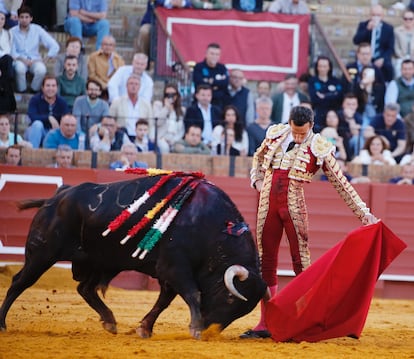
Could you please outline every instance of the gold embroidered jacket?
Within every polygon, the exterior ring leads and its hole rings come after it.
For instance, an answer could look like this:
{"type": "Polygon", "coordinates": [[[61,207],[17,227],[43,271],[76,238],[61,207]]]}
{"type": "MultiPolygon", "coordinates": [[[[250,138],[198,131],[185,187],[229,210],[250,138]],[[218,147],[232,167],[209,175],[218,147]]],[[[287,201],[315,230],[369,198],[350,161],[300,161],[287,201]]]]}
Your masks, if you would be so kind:
{"type": "Polygon", "coordinates": [[[310,182],[317,171],[321,168],[333,186],[358,218],[362,219],[370,211],[352,186],[342,172],[334,156],[335,147],[328,140],[319,134],[311,133],[308,137],[302,144],[298,145],[291,151],[284,153],[281,144],[289,135],[291,130],[289,125],[281,124],[277,124],[268,128],[265,138],[261,145],[254,154],[251,172],[251,185],[254,186],[256,181],[261,180],[267,180],[271,177],[268,172],[273,172],[274,168],[289,171],[288,177],[300,183],[306,182],[310,182]]]}

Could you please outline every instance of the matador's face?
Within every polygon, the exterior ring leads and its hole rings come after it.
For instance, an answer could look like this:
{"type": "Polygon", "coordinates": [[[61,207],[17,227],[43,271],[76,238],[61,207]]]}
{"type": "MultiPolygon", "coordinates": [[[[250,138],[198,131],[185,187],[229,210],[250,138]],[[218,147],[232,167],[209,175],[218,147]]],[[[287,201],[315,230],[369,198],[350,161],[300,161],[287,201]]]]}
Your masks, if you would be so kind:
{"type": "Polygon", "coordinates": [[[299,126],[295,125],[291,120],[290,122],[291,131],[293,138],[293,139],[296,144],[300,144],[304,142],[312,128],[313,123],[307,123],[301,126],[299,126]]]}

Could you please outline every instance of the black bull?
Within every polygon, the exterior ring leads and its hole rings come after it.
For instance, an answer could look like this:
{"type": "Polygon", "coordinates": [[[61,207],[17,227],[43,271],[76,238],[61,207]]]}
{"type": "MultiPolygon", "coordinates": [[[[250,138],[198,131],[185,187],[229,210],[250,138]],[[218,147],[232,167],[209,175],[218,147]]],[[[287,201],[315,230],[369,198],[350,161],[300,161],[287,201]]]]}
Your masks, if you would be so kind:
{"type": "Polygon", "coordinates": [[[42,274],[58,261],[72,261],[73,278],[79,282],[77,290],[84,299],[99,315],[105,329],[116,334],[116,322],[113,314],[97,294],[99,289],[104,294],[110,281],[121,271],[134,270],[157,278],[160,285],[159,297],[153,307],[142,320],[136,331],[142,337],[150,337],[157,317],[170,304],[177,294],[181,296],[189,307],[191,316],[190,333],[198,339],[202,331],[215,322],[223,329],[236,319],[250,312],[266,292],[266,287],[260,275],[257,252],[251,233],[244,225],[242,216],[234,204],[224,192],[206,180],[194,179],[198,184],[181,208],[174,220],[155,247],[142,259],[131,255],[137,248],[137,244],[152,225],[153,221],[124,244],[119,244],[130,228],[140,221],[147,212],[176,188],[182,178],[172,178],[157,191],[118,229],[103,237],[102,235],[109,223],[159,180],[160,175],[106,184],[83,183],[77,186],[60,189],[52,198],[45,200],[29,200],[20,204],[21,209],[40,207],[32,222],[25,248],[25,262],[23,268],[14,277],[0,311],[0,331],[6,329],[5,319],[10,306],[23,291],[34,284],[42,274]]]}

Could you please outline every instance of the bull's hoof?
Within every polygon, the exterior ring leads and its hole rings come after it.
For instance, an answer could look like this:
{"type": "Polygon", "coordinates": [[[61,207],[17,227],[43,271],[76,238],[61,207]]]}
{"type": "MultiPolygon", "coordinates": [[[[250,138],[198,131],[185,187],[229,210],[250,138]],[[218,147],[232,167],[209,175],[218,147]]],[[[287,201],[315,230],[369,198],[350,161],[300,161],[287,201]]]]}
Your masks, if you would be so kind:
{"type": "Polygon", "coordinates": [[[0,332],[6,332],[6,327],[4,326],[0,326],[0,332]]]}
{"type": "Polygon", "coordinates": [[[117,334],[117,328],[116,324],[112,323],[110,323],[104,322],[103,324],[103,328],[107,331],[113,334],[117,334]]]}
{"type": "Polygon", "coordinates": [[[196,339],[199,340],[201,339],[201,332],[203,332],[199,329],[196,329],[190,328],[190,335],[196,339]]]}
{"type": "Polygon", "coordinates": [[[139,337],[144,339],[149,338],[152,336],[152,331],[149,330],[142,327],[137,327],[136,332],[139,337]]]}

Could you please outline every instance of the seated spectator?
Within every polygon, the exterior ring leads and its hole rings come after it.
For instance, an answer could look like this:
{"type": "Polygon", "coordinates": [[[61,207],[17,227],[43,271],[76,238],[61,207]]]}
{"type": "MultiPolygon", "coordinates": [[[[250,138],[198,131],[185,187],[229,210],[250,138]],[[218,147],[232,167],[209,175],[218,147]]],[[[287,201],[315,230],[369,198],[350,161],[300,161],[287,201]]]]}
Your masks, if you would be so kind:
{"type": "MultiPolygon", "coordinates": [[[[254,116],[253,121],[257,116],[257,112],[255,106],[255,102],[257,98],[262,97],[262,96],[271,98],[272,85],[270,81],[264,80],[258,80],[256,84],[256,90],[253,94],[254,112],[254,116]]],[[[245,128],[246,127],[252,123],[254,122],[248,122],[245,124],[245,128]]]]}
{"type": "Polygon", "coordinates": [[[66,114],[62,116],[60,123],[59,128],[53,129],[49,131],[45,138],[43,148],[53,148],[57,149],[59,145],[65,144],[76,150],[79,149],[79,136],[76,132],[77,125],[77,121],[75,116],[71,114],[66,114]]]}
{"type": "Polygon", "coordinates": [[[21,164],[21,150],[22,150],[21,146],[17,145],[13,145],[8,147],[7,148],[5,154],[5,165],[14,166],[20,166],[21,164]]]}
{"type": "Polygon", "coordinates": [[[157,147],[160,151],[160,153],[169,153],[173,144],[183,138],[185,132],[184,125],[184,114],[186,110],[182,105],[180,92],[178,90],[177,84],[169,83],[164,86],[164,92],[162,101],[154,101],[153,106],[153,110],[154,118],[157,119],[155,124],[157,133],[155,139],[155,134],[149,137],[153,137],[157,147]]]}
{"type": "Polygon", "coordinates": [[[143,53],[150,57],[150,50],[151,32],[153,17],[154,16],[153,12],[155,7],[164,7],[169,9],[186,8],[191,8],[191,0],[185,0],[148,0],[147,5],[146,11],[143,16],[141,20],[137,38],[136,43],[138,51],[143,53]]]}
{"type": "Polygon", "coordinates": [[[324,121],[329,110],[339,110],[342,102],[344,91],[340,80],[333,75],[333,67],[332,62],[327,56],[319,56],[316,61],[314,68],[315,76],[310,77],[308,84],[308,89],[310,98],[315,114],[313,132],[320,132],[324,125],[324,121]]]}
{"type": "Polygon", "coordinates": [[[275,94],[272,98],[272,103],[273,101],[271,117],[273,123],[287,123],[291,109],[296,106],[303,102],[308,100],[308,97],[300,92],[298,89],[298,80],[295,74],[287,74],[282,84],[282,92],[275,94]]]}
{"type": "Polygon", "coordinates": [[[266,97],[256,99],[256,105],[257,117],[254,123],[253,123],[246,128],[248,134],[249,150],[248,155],[252,157],[256,150],[262,143],[265,137],[268,127],[272,124],[270,116],[271,116],[273,103],[271,99],[266,97]]]}
{"type": "Polygon", "coordinates": [[[96,36],[96,50],[100,48],[103,37],[109,35],[110,31],[110,22],[106,19],[107,13],[107,1],[95,0],[69,0],[69,14],[65,21],[64,26],[65,31],[72,36],[82,39],[83,35],[87,37],[96,36]]]}
{"type": "Polygon", "coordinates": [[[383,114],[377,116],[371,121],[370,125],[375,129],[375,133],[384,136],[388,140],[390,149],[395,160],[399,162],[401,158],[405,153],[406,149],[406,136],[405,125],[403,121],[398,117],[399,113],[399,104],[388,103],[385,107],[383,114]]]}
{"type": "Polygon", "coordinates": [[[371,122],[374,117],[382,113],[384,108],[385,84],[380,78],[377,78],[375,70],[372,66],[365,66],[361,71],[361,79],[354,92],[358,99],[358,111],[362,116],[362,129],[371,122]]]}
{"type": "Polygon", "coordinates": [[[211,146],[213,128],[220,123],[221,117],[221,110],[218,106],[212,105],[213,92],[211,86],[207,84],[201,84],[196,89],[195,95],[196,102],[189,106],[185,114],[184,121],[186,130],[192,125],[196,125],[202,129],[202,140],[207,146],[211,146]]]}
{"type": "MultiPolygon", "coordinates": [[[[348,171],[347,162],[342,159],[338,158],[337,157],[336,161],[338,165],[339,165],[342,172],[347,179],[351,184],[362,183],[370,183],[371,179],[370,178],[366,176],[362,176],[354,177],[350,175],[348,171]]],[[[323,174],[322,174],[320,178],[321,181],[328,181],[327,175],[323,174]]]]}
{"type": "Polygon", "coordinates": [[[385,104],[392,103],[398,103],[400,106],[400,113],[401,117],[404,117],[411,112],[414,101],[414,63],[411,59],[407,59],[402,61],[401,66],[401,76],[396,79],[391,81],[388,85],[386,89],[385,96],[385,104]]]}
{"type": "Polygon", "coordinates": [[[239,11],[252,12],[262,12],[263,6],[263,0],[232,0],[232,8],[239,11]]]}
{"type": "Polygon", "coordinates": [[[108,81],[113,75],[120,67],[125,65],[123,57],[115,51],[116,43],[115,38],[110,35],[104,37],[102,41],[101,48],[95,52],[91,53],[88,59],[88,69],[89,79],[93,80],[99,83],[103,90],[107,99],[108,96],[107,89],[108,81]]]}
{"type": "Polygon", "coordinates": [[[102,91],[102,89],[99,83],[95,81],[90,79],[87,83],[86,88],[86,95],[83,95],[76,98],[73,107],[72,113],[76,116],[77,120],[77,132],[88,133],[90,127],[96,124],[100,123],[101,119],[105,116],[109,115],[109,106],[107,102],[99,98],[102,91]]]}
{"type": "Polygon", "coordinates": [[[153,81],[150,75],[145,70],[148,64],[148,56],[142,53],[137,53],[133,56],[132,65],[120,66],[108,82],[108,88],[109,101],[112,102],[117,98],[126,95],[126,86],[128,79],[131,75],[136,75],[141,79],[140,84],[139,97],[144,99],[149,102],[152,102],[153,90],[153,81]]]}
{"type": "Polygon", "coordinates": [[[109,168],[113,170],[123,170],[129,168],[148,168],[147,163],[143,162],[137,161],[137,157],[138,151],[136,147],[133,143],[126,143],[122,145],[119,160],[115,161],[110,164],[109,168]]]}
{"type": "Polygon", "coordinates": [[[307,1],[301,0],[274,0],[270,5],[268,9],[269,12],[276,13],[280,13],[294,15],[301,15],[310,13],[310,11],[306,2],[307,1]]]}
{"type": "Polygon", "coordinates": [[[414,163],[410,163],[403,166],[402,165],[401,176],[391,178],[388,183],[391,183],[399,185],[413,185],[414,183],[414,163]]]}
{"type": "Polygon", "coordinates": [[[33,74],[33,77],[30,88],[31,92],[37,92],[40,88],[47,71],[46,64],[50,58],[54,58],[59,53],[59,45],[54,38],[39,25],[31,23],[33,19],[31,9],[27,7],[23,6],[18,10],[19,24],[10,30],[13,39],[12,44],[11,55],[14,60],[14,67],[16,79],[16,88],[18,92],[23,92],[27,91],[26,73],[29,72],[33,74]],[[47,56],[43,60],[40,51],[40,44],[48,49],[47,56]]]}
{"type": "Polygon", "coordinates": [[[342,102],[342,108],[337,113],[339,120],[338,129],[338,133],[344,140],[344,144],[347,155],[347,160],[350,161],[357,155],[362,148],[364,143],[362,133],[362,115],[357,112],[358,104],[358,100],[355,94],[351,93],[346,93],[342,102]]]}
{"type": "Polygon", "coordinates": [[[18,10],[21,6],[23,1],[21,0],[0,0],[0,12],[4,14],[5,16],[5,28],[8,29],[18,24],[18,16],[17,12],[18,10]]]}
{"type": "Polygon", "coordinates": [[[155,150],[155,143],[150,140],[148,135],[149,133],[149,124],[147,120],[145,119],[139,119],[136,123],[136,134],[134,142],[135,146],[136,145],[138,152],[154,152],[155,150]]]}
{"type": "Polygon", "coordinates": [[[65,144],[62,144],[57,147],[57,150],[55,156],[55,163],[52,164],[47,167],[56,168],[71,168],[75,167],[73,164],[74,158],[74,154],[73,150],[70,146],[65,144]]]}
{"type": "Polygon", "coordinates": [[[200,9],[215,10],[229,9],[229,7],[224,1],[220,0],[192,0],[191,2],[192,6],[196,9],[200,9]]]}
{"type": "MultiPolygon", "coordinates": [[[[151,104],[143,98],[139,97],[141,78],[133,73],[128,79],[126,84],[127,94],[116,99],[111,105],[109,109],[110,115],[116,118],[119,128],[124,128],[132,142],[134,139],[136,134],[135,129],[137,119],[144,118],[149,121],[153,121],[152,108],[151,104]]],[[[150,124],[150,128],[152,128],[152,124],[150,124]]]]}
{"type": "Polygon", "coordinates": [[[82,53],[81,48],[82,50],[82,42],[80,38],[76,37],[69,37],[66,42],[65,52],[57,55],[54,67],[54,75],[57,77],[63,74],[64,68],[65,59],[70,56],[75,56],[77,59],[77,72],[82,79],[86,82],[88,78],[88,59],[86,55],[82,53]]]}
{"type": "Polygon", "coordinates": [[[224,136],[227,134],[224,130],[228,128],[233,129],[234,136],[231,146],[238,151],[239,155],[243,156],[247,156],[249,149],[248,135],[238,113],[237,108],[231,105],[224,107],[223,116],[223,124],[220,124],[214,127],[213,132],[212,150],[212,154],[216,154],[215,150],[220,143],[224,140],[224,143],[227,143],[227,138],[224,136]]]}
{"type": "Polygon", "coordinates": [[[233,146],[233,145],[235,141],[235,132],[233,128],[225,128],[222,133],[220,142],[213,149],[213,154],[221,155],[234,156],[240,156],[240,151],[233,146]]]}
{"type": "Polygon", "coordinates": [[[227,97],[225,103],[229,105],[234,105],[238,110],[241,120],[245,127],[247,123],[251,124],[254,120],[254,107],[253,96],[251,92],[244,84],[246,80],[243,72],[239,69],[233,69],[230,73],[229,83],[227,97]]]}
{"type": "Polygon", "coordinates": [[[57,78],[58,84],[58,94],[63,97],[68,105],[70,111],[72,111],[73,105],[76,98],[77,97],[85,94],[85,81],[77,72],[78,65],[76,56],[69,55],[71,56],[67,56],[64,62],[64,73],[57,78]]]}
{"type": "Polygon", "coordinates": [[[202,154],[209,155],[211,152],[210,148],[204,143],[202,141],[202,130],[199,126],[195,124],[191,124],[186,130],[185,134],[184,139],[177,141],[173,146],[172,153],[195,154],[202,154]]]}
{"type": "Polygon", "coordinates": [[[393,56],[395,78],[401,77],[401,63],[406,59],[414,59],[414,12],[408,9],[403,12],[402,20],[403,18],[403,24],[398,26],[394,30],[395,39],[394,50],[394,58],[393,56]]]}
{"type": "Polygon", "coordinates": [[[352,161],[352,163],[367,165],[395,165],[396,162],[389,150],[389,146],[386,139],[382,136],[376,135],[367,140],[364,146],[359,155],[355,157],[352,161]]]}
{"type": "Polygon", "coordinates": [[[69,113],[69,109],[65,100],[61,97],[57,95],[57,80],[55,77],[47,75],[43,80],[41,90],[41,92],[35,95],[30,98],[27,115],[31,123],[26,133],[26,139],[31,142],[34,148],[39,148],[45,135],[51,128],[55,129],[59,127],[59,123],[62,115],[69,113]]]}
{"type": "Polygon", "coordinates": [[[116,119],[113,117],[104,115],[101,120],[99,124],[95,124],[89,129],[90,145],[91,149],[96,152],[100,151],[102,152],[117,151],[121,150],[122,145],[131,142],[129,138],[123,129],[118,129],[116,119]]]}
{"type": "Polygon", "coordinates": [[[336,146],[336,150],[335,155],[336,159],[339,159],[346,160],[346,153],[342,137],[338,135],[337,129],[334,127],[326,126],[328,127],[323,128],[321,132],[319,133],[323,136],[326,137],[329,142],[336,146]]]}
{"type": "MultiPolygon", "coordinates": [[[[13,63],[13,59],[10,54],[11,54],[12,39],[9,31],[4,28],[6,17],[4,13],[0,12],[0,109],[0,113],[11,113],[15,112],[16,108],[16,104],[13,87],[14,76],[13,63]]],[[[1,2],[0,0],[0,10],[1,12],[1,2]]]]}
{"type": "Polygon", "coordinates": [[[370,43],[363,42],[358,45],[356,53],[356,61],[350,63],[346,65],[347,71],[350,78],[350,82],[349,83],[345,76],[343,78],[344,88],[349,92],[355,92],[358,88],[362,77],[361,76],[362,69],[365,67],[370,67],[374,68],[376,81],[385,84],[384,78],[382,73],[380,69],[372,63],[372,54],[371,47],[370,43]]]}
{"type": "Polygon", "coordinates": [[[0,114],[0,147],[8,147],[15,144],[18,144],[19,146],[31,148],[32,144],[28,141],[24,141],[22,137],[19,134],[15,135],[15,133],[11,132],[10,129],[10,121],[8,116],[4,114],[0,114]]]}

